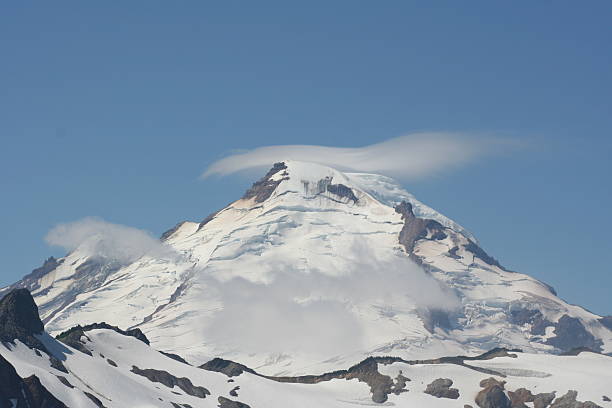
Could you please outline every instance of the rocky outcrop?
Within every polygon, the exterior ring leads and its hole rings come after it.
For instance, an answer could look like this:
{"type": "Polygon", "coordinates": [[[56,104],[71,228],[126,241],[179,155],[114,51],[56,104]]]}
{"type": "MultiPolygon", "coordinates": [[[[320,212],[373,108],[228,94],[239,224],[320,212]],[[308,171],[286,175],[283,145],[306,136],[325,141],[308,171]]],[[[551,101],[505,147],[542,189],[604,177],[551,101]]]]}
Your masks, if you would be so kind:
{"type": "Polygon", "coordinates": [[[603,326],[612,331],[612,316],[605,316],[598,320],[603,326]]]}
{"type": "Polygon", "coordinates": [[[352,189],[342,184],[329,184],[325,187],[327,191],[339,197],[347,199],[353,202],[353,203],[357,203],[358,199],[354,193],[352,189]]]}
{"type": "Polygon", "coordinates": [[[160,383],[169,388],[173,388],[177,386],[182,390],[189,395],[200,398],[204,398],[211,393],[205,388],[201,386],[196,386],[192,384],[191,380],[185,377],[177,377],[163,370],[149,369],[141,369],[136,366],[133,366],[131,372],[144,377],[153,382],[160,383]]]}
{"type": "Polygon", "coordinates": [[[414,215],[412,204],[404,201],[395,207],[395,211],[403,217],[404,225],[400,232],[399,241],[411,258],[420,263],[420,259],[413,254],[415,243],[419,240],[431,235],[433,239],[443,239],[447,237],[444,231],[444,226],[438,222],[434,220],[419,218],[414,215]]]}
{"type": "Polygon", "coordinates": [[[244,403],[238,401],[234,401],[224,397],[220,396],[218,398],[219,405],[217,406],[220,408],[250,408],[250,406],[244,403]]]}
{"type": "Polygon", "coordinates": [[[476,404],[481,408],[511,408],[511,404],[509,399],[506,395],[504,391],[505,382],[496,380],[494,377],[480,381],[480,385],[483,389],[478,393],[475,399],[476,404]]]}
{"type": "Polygon", "coordinates": [[[431,395],[437,398],[442,398],[455,399],[459,398],[459,390],[455,388],[450,388],[454,382],[450,379],[444,378],[438,378],[431,383],[427,385],[426,389],[424,393],[431,395]]]}
{"type": "Polygon", "coordinates": [[[534,396],[534,408],[544,408],[548,407],[555,397],[555,392],[552,392],[548,393],[540,393],[534,396]]]}
{"type": "Polygon", "coordinates": [[[158,351],[162,354],[174,360],[182,363],[188,365],[190,365],[187,361],[180,356],[176,354],[172,353],[162,352],[164,351],[158,351]]]}
{"type": "Polygon", "coordinates": [[[590,401],[583,402],[577,401],[577,397],[578,393],[574,390],[569,390],[566,394],[556,399],[550,407],[551,408],[602,408],[602,407],[590,401]]]}
{"type": "Polygon", "coordinates": [[[29,347],[38,349],[46,352],[46,348],[36,336],[43,334],[44,330],[43,324],[39,316],[38,309],[30,293],[27,289],[14,289],[0,300],[0,342],[13,342],[17,339],[29,347]]]}
{"type": "Polygon", "coordinates": [[[224,374],[230,377],[238,376],[245,372],[253,374],[258,375],[255,371],[243,365],[229,360],[225,360],[220,358],[215,358],[203,364],[199,368],[210,371],[219,372],[224,374]]]}
{"type": "Polygon", "coordinates": [[[186,221],[182,221],[178,223],[175,226],[170,229],[163,232],[160,238],[161,241],[165,241],[169,238],[179,229],[184,225],[186,221]]]}
{"type": "Polygon", "coordinates": [[[565,351],[581,347],[586,347],[597,352],[601,352],[602,348],[602,341],[596,338],[589,332],[586,329],[579,319],[571,317],[568,315],[563,315],[555,325],[555,336],[547,340],[546,344],[552,345],[553,346],[560,350],[565,351]]]}
{"type": "Polygon", "coordinates": [[[148,339],[140,329],[132,329],[125,331],[115,326],[110,325],[105,322],[100,323],[95,323],[84,326],[78,325],[56,336],[56,339],[65,344],[71,347],[91,356],[93,354],[85,347],[85,343],[81,340],[84,336],[87,339],[86,332],[97,329],[103,329],[112,330],[122,335],[133,337],[148,345],[150,344],[148,339]]]}
{"type": "Polygon", "coordinates": [[[272,194],[278,185],[284,180],[288,179],[287,175],[276,180],[271,180],[272,176],[281,171],[287,169],[285,163],[280,162],[274,164],[274,165],[263,178],[254,183],[251,188],[246,191],[242,198],[245,199],[254,199],[255,203],[260,203],[268,199],[272,194]]]}
{"type": "Polygon", "coordinates": [[[30,291],[34,291],[40,288],[40,279],[55,270],[60,265],[63,263],[63,259],[59,260],[53,257],[46,259],[41,267],[35,269],[30,273],[22,278],[22,280],[4,289],[0,290],[0,299],[12,290],[15,289],[27,289],[30,291]]]}
{"type": "Polygon", "coordinates": [[[36,376],[31,376],[24,379],[20,378],[12,365],[0,355],[0,407],[27,408],[67,408],[64,404],[52,395],[40,382],[36,376]]]}
{"type": "Polygon", "coordinates": [[[535,335],[541,336],[545,334],[545,329],[549,326],[553,326],[553,323],[548,320],[544,318],[543,314],[538,310],[532,309],[515,309],[510,311],[510,319],[511,323],[521,326],[528,324],[530,325],[530,334],[535,335]]]}

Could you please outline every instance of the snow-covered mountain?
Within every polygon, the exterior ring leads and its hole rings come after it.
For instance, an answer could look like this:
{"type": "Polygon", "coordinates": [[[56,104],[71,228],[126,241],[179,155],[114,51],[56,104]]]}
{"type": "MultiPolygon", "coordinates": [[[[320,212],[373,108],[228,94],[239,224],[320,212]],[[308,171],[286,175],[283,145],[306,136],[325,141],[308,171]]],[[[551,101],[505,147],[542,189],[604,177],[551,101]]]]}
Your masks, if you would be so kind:
{"type": "Polygon", "coordinates": [[[368,358],[349,368],[318,375],[295,377],[270,377],[237,363],[216,358],[199,367],[188,364],[178,356],[158,352],[150,346],[147,337],[138,329],[124,331],[104,323],[84,327],[78,326],[53,338],[44,331],[34,301],[27,290],[17,289],[7,294],[0,303],[0,408],[100,408],[151,407],[184,408],[204,407],[231,408],[319,407],[324,408],[372,405],[429,407],[436,408],[453,407],[508,408],[523,407],[546,408],[599,408],[611,406],[609,389],[612,358],[589,352],[563,356],[532,354],[500,349],[475,357],[454,357],[423,361],[410,361],[395,357],[368,358]]]}
{"type": "Polygon", "coordinates": [[[527,275],[507,270],[483,250],[474,236],[464,228],[415,199],[391,179],[380,175],[345,173],[317,164],[287,161],[278,163],[241,198],[200,222],[184,221],[162,235],[163,250],[147,252],[135,259],[94,252],[90,241],[60,259],[49,258],[43,266],[1,292],[1,296],[16,288],[27,288],[34,297],[48,332],[54,336],[76,325],[106,321],[118,327],[142,330],[155,349],[180,355],[196,366],[218,357],[239,362],[267,375],[318,374],[349,366],[370,356],[395,356],[408,360],[435,358],[447,355],[475,355],[497,347],[518,348],[531,353],[558,353],[582,346],[606,354],[612,353],[612,325],[609,319],[562,301],[551,287],[527,275]]]}

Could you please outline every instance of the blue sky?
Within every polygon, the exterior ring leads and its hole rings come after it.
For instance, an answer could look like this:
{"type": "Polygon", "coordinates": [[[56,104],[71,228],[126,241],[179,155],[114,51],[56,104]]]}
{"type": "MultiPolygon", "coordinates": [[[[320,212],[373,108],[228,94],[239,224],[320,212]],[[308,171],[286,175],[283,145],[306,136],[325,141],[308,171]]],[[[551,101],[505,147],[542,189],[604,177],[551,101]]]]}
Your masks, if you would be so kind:
{"type": "Polygon", "coordinates": [[[522,147],[418,180],[402,180],[408,191],[477,234],[484,248],[509,268],[533,275],[554,286],[563,298],[602,314],[612,314],[612,273],[608,256],[612,252],[610,203],[612,198],[612,52],[610,47],[612,3],[606,2],[456,2],[220,2],[23,2],[4,4],[0,13],[0,177],[2,189],[1,285],[15,281],[51,255],[63,255],[60,249],[48,247],[42,238],[55,224],[90,216],[145,229],[157,235],[183,219],[198,220],[238,197],[258,175],[198,178],[209,164],[237,150],[277,144],[307,144],[346,147],[364,146],[416,131],[447,131],[499,136],[520,140],[522,147]]]}

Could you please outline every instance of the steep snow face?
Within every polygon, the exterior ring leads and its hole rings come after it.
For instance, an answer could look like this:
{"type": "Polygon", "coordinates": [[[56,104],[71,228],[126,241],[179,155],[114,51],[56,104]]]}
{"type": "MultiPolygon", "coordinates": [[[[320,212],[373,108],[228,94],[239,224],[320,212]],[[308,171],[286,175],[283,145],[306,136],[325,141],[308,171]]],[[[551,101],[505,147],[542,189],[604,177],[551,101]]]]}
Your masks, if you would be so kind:
{"type": "Polygon", "coordinates": [[[600,317],[561,301],[548,286],[526,275],[505,270],[479,246],[475,238],[462,227],[418,201],[388,177],[365,174],[345,174],[328,167],[309,163],[287,161],[277,164],[240,199],[200,222],[183,222],[164,235],[164,240],[178,255],[162,258],[148,254],[126,265],[106,262],[79,248],[39,273],[15,285],[31,288],[48,329],[55,334],[75,325],[104,321],[123,327],[138,327],[144,331],[155,348],[181,355],[198,364],[220,356],[249,365],[267,374],[312,373],[327,371],[356,362],[368,355],[396,355],[407,358],[424,358],[485,351],[495,346],[518,347],[531,351],[554,352],[584,345],[607,353],[612,352],[612,332],[599,322],[600,317]]]}

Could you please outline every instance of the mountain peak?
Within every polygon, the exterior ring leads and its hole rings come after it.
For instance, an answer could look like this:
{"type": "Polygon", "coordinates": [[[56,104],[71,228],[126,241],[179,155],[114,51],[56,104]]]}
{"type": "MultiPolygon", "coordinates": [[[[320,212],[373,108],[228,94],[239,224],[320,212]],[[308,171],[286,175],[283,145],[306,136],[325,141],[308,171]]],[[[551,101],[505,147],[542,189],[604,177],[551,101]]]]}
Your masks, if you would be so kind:
{"type": "Polygon", "coordinates": [[[44,330],[44,326],[41,320],[38,312],[38,308],[30,292],[26,289],[14,289],[0,300],[0,340],[4,342],[12,342],[17,339],[31,347],[41,348],[40,342],[34,335],[42,334],[44,330]]]}

